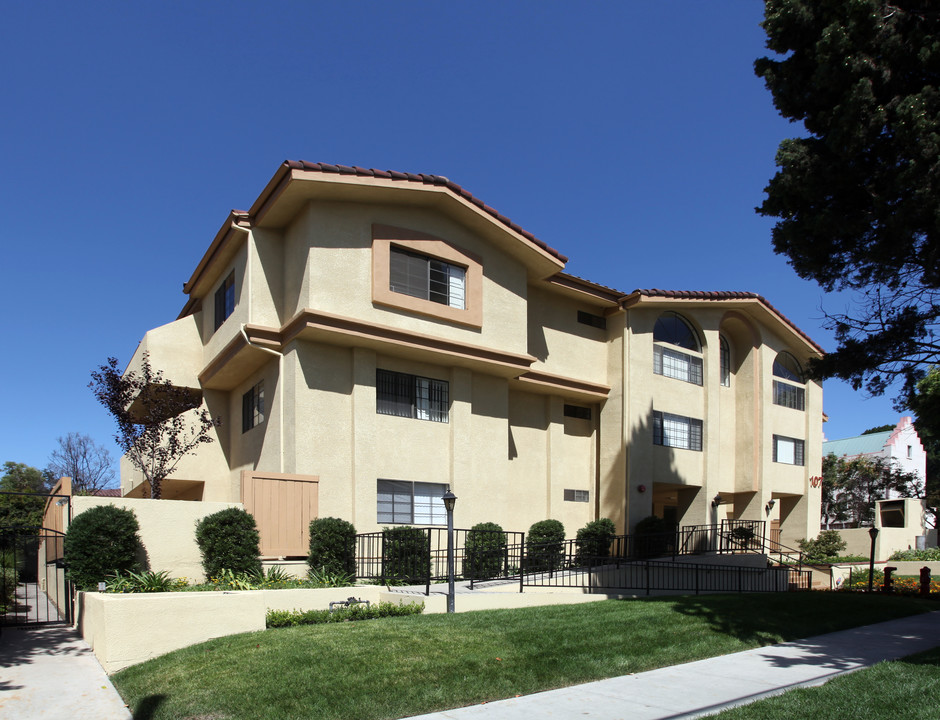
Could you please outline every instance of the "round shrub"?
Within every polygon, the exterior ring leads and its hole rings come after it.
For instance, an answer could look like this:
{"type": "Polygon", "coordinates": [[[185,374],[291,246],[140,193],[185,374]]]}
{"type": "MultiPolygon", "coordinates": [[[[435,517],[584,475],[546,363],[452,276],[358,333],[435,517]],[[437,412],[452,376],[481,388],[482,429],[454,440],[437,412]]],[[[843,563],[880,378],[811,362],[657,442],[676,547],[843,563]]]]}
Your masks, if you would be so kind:
{"type": "Polygon", "coordinates": [[[800,549],[804,552],[806,562],[824,562],[828,559],[837,557],[848,545],[837,530],[825,530],[820,532],[816,539],[807,540],[802,538],[799,542],[800,549]]]}
{"type": "Polygon", "coordinates": [[[586,524],[583,528],[579,529],[576,535],[578,560],[582,563],[590,563],[599,558],[607,558],[610,554],[610,547],[616,533],[616,529],[613,521],[607,518],[600,518],[586,524]]]}
{"type": "Polygon", "coordinates": [[[561,567],[564,561],[564,547],[565,533],[563,524],[559,520],[547,519],[533,524],[529,529],[526,539],[526,548],[527,554],[526,569],[530,571],[553,570],[561,567]]]}
{"type": "Polygon", "coordinates": [[[110,575],[140,570],[141,566],[138,558],[143,549],[139,536],[139,524],[133,511],[109,505],[100,505],[80,513],[71,522],[64,538],[64,560],[69,578],[79,590],[95,589],[98,582],[104,581],[110,575]]]}
{"type": "Polygon", "coordinates": [[[309,547],[308,564],[311,570],[321,574],[356,576],[356,529],[350,522],[334,517],[313,519],[309,527],[309,547]]]}
{"type": "Polygon", "coordinates": [[[207,578],[218,577],[224,569],[236,573],[260,574],[262,570],[259,547],[259,534],[253,516],[245,510],[237,508],[229,508],[207,516],[198,522],[196,528],[196,540],[202,556],[203,567],[207,578]]]}
{"type": "Polygon", "coordinates": [[[463,576],[468,579],[486,579],[499,577],[503,575],[506,564],[506,549],[507,545],[506,536],[501,526],[495,523],[485,522],[473,526],[468,533],[466,538],[463,568],[463,576]]]}
{"type": "Polygon", "coordinates": [[[383,528],[383,575],[386,583],[397,584],[412,584],[426,582],[430,576],[431,566],[430,549],[428,539],[428,534],[424,529],[407,526],[401,526],[392,528],[383,528]]]}

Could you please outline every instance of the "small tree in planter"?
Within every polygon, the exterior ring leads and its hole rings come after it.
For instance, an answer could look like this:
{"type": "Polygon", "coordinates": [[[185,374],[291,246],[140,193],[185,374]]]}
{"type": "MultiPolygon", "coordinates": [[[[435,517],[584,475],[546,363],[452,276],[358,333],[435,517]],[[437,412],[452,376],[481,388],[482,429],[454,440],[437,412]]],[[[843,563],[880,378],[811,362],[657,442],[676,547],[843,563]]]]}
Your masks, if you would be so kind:
{"type": "Polygon", "coordinates": [[[392,584],[413,584],[426,582],[430,578],[431,562],[427,531],[409,526],[389,527],[383,528],[383,574],[386,582],[392,584]]]}
{"type": "Polygon", "coordinates": [[[550,571],[560,568],[564,561],[564,545],[565,533],[563,524],[559,520],[547,519],[533,524],[529,529],[526,539],[526,571],[550,571]]]}
{"type": "Polygon", "coordinates": [[[196,540],[201,553],[204,570],[207,578],[218,577],[224,569],[235,573],[261,574],[262,570],[259,546],[260,538],[253,515],[239,508],[229,508],[207,516],[196,523],[196,540]]]}
{"type": "Polygon", "coordinates": [[[69,578],[79,590],[93,589],[111,574],[141,570],[140,558],[143,554],[143,547],[139,535],[139,524],[133,511],[109,505],[101,505],[80,513],[71,522],[64,538],[64,558],[69,578]]]}
{"type": "Polygon", "coordinates": [[[310,537],[308,563],[311,571],[323,575],[338,576],[343,575],[354,579],[356,572],[356,530],[352,524],[339,518],[328,517],[315,519],[310,523],[309,530],[310,537]]]}
{"type": "Polygon", "coordinates": [[[613,521],[607,518],[600,518],[586,524],[583,528],[579,529],[576,535],[577,547],[577,560],[579,564],[590,564],[601,558],[609,557],[611,544],[616,533],[616,529],[613,521]]]}
{"type": "Polygon", "coordinates": [[[467,535],[463,567],[463,576],[469,579],[486,579],[500,577],[503,573],[505,566],[505,559],[507,542],[502,527],[496,523],[484,522],[473,526],[467,535]]]}

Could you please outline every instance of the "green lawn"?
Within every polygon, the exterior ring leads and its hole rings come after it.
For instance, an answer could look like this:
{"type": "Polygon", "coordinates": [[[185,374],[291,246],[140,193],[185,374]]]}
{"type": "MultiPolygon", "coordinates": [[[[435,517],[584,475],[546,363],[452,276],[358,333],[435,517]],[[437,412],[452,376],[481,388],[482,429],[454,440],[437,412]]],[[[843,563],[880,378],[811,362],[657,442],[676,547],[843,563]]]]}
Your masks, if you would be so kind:
{"type": "Polygon", "coordinates": [[[140,720],[165,718],[203,720],[331,718],[364,720],[400,717],[507,697],[665,666],[936,609],[936,603],[909,598],[833,593],[793,593],[657,598],[645,600],[612,600],[587,604],[411,617],[279,629],[217,639],[126,669],[111,679],[140,720]]]}
{"type": "Polygon", "coordinates": [[[843,720],[847,718],[862,718],[866,720],[936,720],[940,712],[940,647],[893,662],[884,662],[870,668],[836,678],[821,687],[792,690],[780,696],[756,702],[750,705],[723,712],[715,716],[719,720],[792,720],[796,718],[812,718],[816,720],[843,720]]]}

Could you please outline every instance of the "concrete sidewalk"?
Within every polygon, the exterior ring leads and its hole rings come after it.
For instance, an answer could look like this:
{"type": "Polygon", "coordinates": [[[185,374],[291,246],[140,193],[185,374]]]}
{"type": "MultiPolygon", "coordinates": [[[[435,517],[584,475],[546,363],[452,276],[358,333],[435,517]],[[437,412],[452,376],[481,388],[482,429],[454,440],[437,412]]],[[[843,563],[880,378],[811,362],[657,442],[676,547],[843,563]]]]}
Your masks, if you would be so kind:
{"type": "Polygon", "coordinates": [[[131,715],[90,648],[77,631],[63,624],[3,628],[0,637],[0,718],[15,720],[129,720],[131,715]]]}
{"type": "Polygon", "coordinates": [[[675,720],[698,717],[781,693],[792,688],[819,685],[838,675],[940,646],[940,615],[939,611],[782,644],[526,696],[413,717],[408,720],[520,720],[532,718],[591,718],[597,720],[675,720]]]}

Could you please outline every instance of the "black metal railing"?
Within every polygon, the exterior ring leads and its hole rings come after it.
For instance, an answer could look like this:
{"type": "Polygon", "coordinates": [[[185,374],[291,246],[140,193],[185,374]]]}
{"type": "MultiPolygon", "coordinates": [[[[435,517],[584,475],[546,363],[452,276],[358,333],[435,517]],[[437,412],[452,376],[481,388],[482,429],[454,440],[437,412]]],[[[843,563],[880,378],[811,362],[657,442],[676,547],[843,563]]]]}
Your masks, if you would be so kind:
{"type": "Polygon", "coordinates": [[[63,552],[64,533],[50,529],[20,528],[0,528],[0,625],[29,625],[60,622],[71,623],[74,611],[74,593],[64,571],[63,552]]]}

